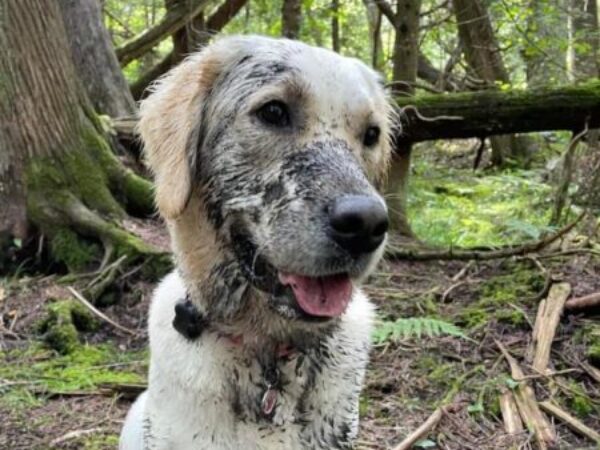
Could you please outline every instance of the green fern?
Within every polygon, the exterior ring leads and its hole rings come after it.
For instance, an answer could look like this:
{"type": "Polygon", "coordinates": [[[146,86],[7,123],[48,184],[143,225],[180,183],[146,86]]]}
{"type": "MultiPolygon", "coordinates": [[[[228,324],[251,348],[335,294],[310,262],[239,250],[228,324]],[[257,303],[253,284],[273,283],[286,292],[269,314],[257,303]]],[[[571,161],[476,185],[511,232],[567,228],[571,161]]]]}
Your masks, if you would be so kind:
{"type": "Polygon", "coordinates": [[[469,339],[460,328],[451,323],[436,319],[424,317],[415,317],[413,318],[401,318],[394,321],[385,321],[380,323],[373,332],[373,340],[375,344],[380,344],[389,340],[396,342],[401,339],[406,339],[414,337],[420,338],[424,335],[431,337],[446,335],[454,336],[466,339],[469,339]]]}

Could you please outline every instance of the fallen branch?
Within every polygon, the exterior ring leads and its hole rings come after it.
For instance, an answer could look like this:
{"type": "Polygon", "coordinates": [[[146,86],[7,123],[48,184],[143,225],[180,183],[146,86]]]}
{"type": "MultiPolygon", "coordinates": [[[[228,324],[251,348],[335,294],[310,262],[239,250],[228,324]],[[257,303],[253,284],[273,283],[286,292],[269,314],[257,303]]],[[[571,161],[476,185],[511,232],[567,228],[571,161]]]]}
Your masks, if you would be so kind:
{"type": "Polygon", "coordinates": [[[532,365],[535,370],[541,374],[545,374],[547,370],[549,362],[552,343],[564,308],[565,303],[571,291],[571,286],[567,283],[558,283],[551,286],[547,299],[543,300],[539,306],[531,342],[527,353],[529,361],[532,361],[532,365]]]}
{"type": "Polygon", "coordinates": [[[100,311],[95,307],[88,301],[78,292],[72,287],[68,286],[67,288],[76,299],[95,315],[101,319],[108,323],[117,329],[133,336],[137,336],[138,333],[134,331],[119,324],[110,318],[100,311]]]}
{"type": "Polygon", "coordinates": [[[518,246],[509,246],[505,248],[496,250],[488,249],[466,250],[456,250],[452,248],[443,251],[435,250],[401,250],[393,248],[387,252],[386,257],[393,260],[406,260],[417,261],[440,260],[461,260],[465,261],[476,260],[487,260],[511,257],[514,256],[522,256],[539,251],[553,243],[562,237],[574,228],[583,218],[588,211],[583,211],[575,220],[553,233],[546,236],[541,239],[518,246]]]}
{"type": "Polygon", "coordinates": [[[565,309],[572,311],[577,310],[588,309],[596,307],[600,307],[600,292],[596,292],[588,295],[576,298],[572,298],[565,303],[565,309]]]}
{"type": "Polygon", "coordinates": [[[600,434],[587,426],[580,421],[549,401],[544,401],[539,403],[542,409],[565,423],[570,428],[577,433],[588,438],[597,444],[600,443],[600,434]]]}
{"type": "Polygon", "coordinates": [[[448,413],[455,412],[460,408],[460,405],[454,404],[439,407],[430,415],[426,421],[400,443],[393,448],[393,450],[408,450],[412,448],[415,443],[431,431],[440,421],[443,416],[448,413]]]}
{"type": "MultiPolygon", "coordinates": [[[[520,415],[527,428],[532,429],[540,450],[546,450],[548,446],[553,447],[556,441],[556,436],[550,424],[541,411],[532,388],[527,382],[520,382],[514,391],[514,395],[520,415]]],[[[525,376],[517,361],[506,349],[499,341],[495,340],[496,344],[509,364],[511,371],[511,375],[513,379],[521,379],[525,376]]]]}
{"type": "Polygon", "coordinates": [[[519,415],[517,406],[511,391],[507,390],[501,394],[499,398],[499,402],[504,424],[504,427],[507,434],[512,435],[523,433],[524,429],[521,419],[519,415]]]}

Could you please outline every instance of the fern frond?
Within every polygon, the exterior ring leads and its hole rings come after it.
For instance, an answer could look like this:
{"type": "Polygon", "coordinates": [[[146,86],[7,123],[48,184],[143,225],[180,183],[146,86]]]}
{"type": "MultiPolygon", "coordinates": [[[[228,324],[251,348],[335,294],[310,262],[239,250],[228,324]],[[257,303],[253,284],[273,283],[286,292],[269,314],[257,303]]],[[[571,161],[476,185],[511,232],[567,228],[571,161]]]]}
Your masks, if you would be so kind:
{"type": "Polygon", "coordinates": [[[469,339],[460,328],[453,324],[442,320],[424,317],[415,317],[411,318],[401,318],[394,321],[385,321],[380,323],[375,329],[373,335],[374,344],[380,344],[389,340],[394,342],[415,337],[420,338],[424,335],[431,337],[446,335],[469,339]]]}

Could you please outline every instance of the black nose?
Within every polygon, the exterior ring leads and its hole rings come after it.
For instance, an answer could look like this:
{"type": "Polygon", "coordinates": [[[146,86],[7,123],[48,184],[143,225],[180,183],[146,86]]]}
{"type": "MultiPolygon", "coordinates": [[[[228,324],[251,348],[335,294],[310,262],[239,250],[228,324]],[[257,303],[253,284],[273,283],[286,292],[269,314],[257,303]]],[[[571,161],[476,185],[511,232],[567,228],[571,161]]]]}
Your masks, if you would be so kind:
{"type": "Polygon", "coordinates": [[[377,248],[382,242],[388,229],[388,217],[386,209],[379,199],[371,196],[347,195],[335,199],[329,209],[329,217],[333,239],[342,247],[354,255],[371,252],[377,248]]]}

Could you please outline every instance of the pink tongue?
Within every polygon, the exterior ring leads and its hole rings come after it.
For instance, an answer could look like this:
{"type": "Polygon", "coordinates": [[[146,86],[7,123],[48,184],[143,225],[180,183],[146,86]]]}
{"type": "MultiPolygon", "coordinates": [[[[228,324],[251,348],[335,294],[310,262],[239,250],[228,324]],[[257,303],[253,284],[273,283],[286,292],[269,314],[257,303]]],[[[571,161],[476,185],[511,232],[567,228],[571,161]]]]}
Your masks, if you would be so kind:
{"type": "Polygon", "coordinates": [[[351,298],[352,292],[352,285],[348,275],[337,275],[322,277],[310,277],[298,275],[280,273],[279,278],[282,284],[291,286],[297,301],[302,310],[311,315],[318,316],[333,317],[341,315],[345,310],[351,298]]]}

